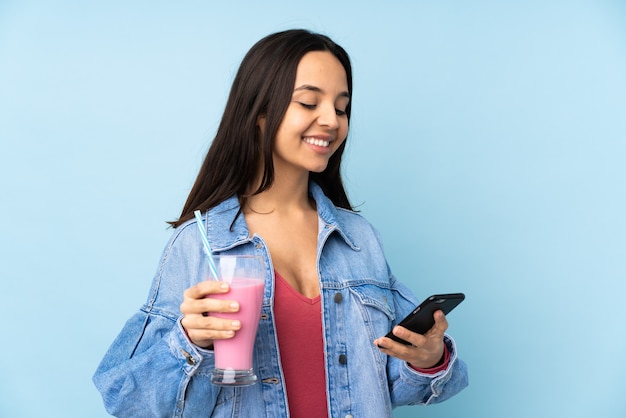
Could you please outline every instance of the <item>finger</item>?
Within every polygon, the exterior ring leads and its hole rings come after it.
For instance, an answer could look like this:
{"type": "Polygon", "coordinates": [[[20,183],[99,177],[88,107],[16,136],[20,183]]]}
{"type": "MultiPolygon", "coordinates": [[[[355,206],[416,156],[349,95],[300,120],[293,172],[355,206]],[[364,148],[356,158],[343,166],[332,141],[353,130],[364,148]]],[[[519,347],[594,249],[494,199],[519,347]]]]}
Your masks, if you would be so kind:
{"type": "Polygon", "coordinates": [[[429,337],[435,337],[439,338],[443,336],[445,332],[448,328],[448,323],[445,314],[440,309],[434,313],[434,317],[435,323],[433,326],[425,335],[429,337]]]}
{"type": "Polygon", "coordinates": [[[379,349],[388,355],[390,352],[394,352],[394,345],[399,343],[386,337],[382,337],[375,340],[374,341],[374,345],[379,349]]]}
{"type": "Polygon", "coordinates": [[[384,350],[396,352],[400,351],[404,348],[409,347],[408,345],[400,343],[387,337],[382,337],[374,340],[374,344],[379,348],[384,350]]]}
{"type": "Polygon", "coordinates": [[[413,360],[415,347],[412,345],[406,345],[395,341],[389,338],[385,337],[381,337],[374,341],[375,346],[383,353],[400,359],[405,361],[409,361],[413,360]]]}
{"type": "Polygon", "coordinates": [[[403,343],[398,342],[388,337],[381,337],[375,340],[374,339],[374,344],[385,353],[396,357],[404,359],[405,357],[410,355],[410,352],[425,341],[425,337],[410,331],[403,327],[397,326],[392,330],[394,335],[398,336],[409,343],[408,345],[403,343]]]}
{"type": "Polygon", "coordinates": [[[209,280],[197,284],[185,290],[183,297],[183,301],[180,306],[180,311],[184,314],[202,314],[207,312],[204,316],[208,316],[208,312],[231,312],[235,312],[239,310],[239,306],[235,301],[223,300],[207,297],[213,294],[222,294],[228,292],[230,288],[228,283],[209,280]]]}
{"type": "Polygon", "coordinates": [[[232,338],[241,327],[240,321],[236,320],[226,319],[214,317],[203,317],[199,315],[190,315],[182,317],[181,324],[190,338],[196,345],[204,346],[209,340],[224,339],[232,338]]]}
{"type": "Polygon", "coordinates": [[[187,331],[191,330],[211,332],[230,331],[238,331],[241,327],[241,322],[237,320],[221,318],[213,316],[205,317],[198,315],[189,315],[182,318],[181,322],[187,331]]]}
{"type": "Polygon", "coordinates": [[[220,282],[212,280],[209,280],[200,282],[193,286],[185,290],[184,297],[192,299],[199,299],[204,298],[208,295],[213,294],[220,294],[228,292],[230,288],[228,283],[224,282],[220,282]]]}
{"type": "Polygon", "coordinates": [[[205,317],[209,316],[212,312],[221,313],[230,313],[239,311],[240,306],[238,302],[233,300],[226,300],[206,297],[201,299],[195,299],[185,298],[180,306],[180,310],[183,315],[201,315],[205,317]]]}
{"type": "MultiPolygon", "coordinates": [[[[393,328],[392,332],[395,336],[400,338],[408,342],[413,346],[419,347],[425,343],[426,339],[424,335],[419,334],[399,325],[398,325],[393,328]]],[[[407,346],[403,344],[399,343],[398,344],[402,345],[406,347],[407,346]]]]}

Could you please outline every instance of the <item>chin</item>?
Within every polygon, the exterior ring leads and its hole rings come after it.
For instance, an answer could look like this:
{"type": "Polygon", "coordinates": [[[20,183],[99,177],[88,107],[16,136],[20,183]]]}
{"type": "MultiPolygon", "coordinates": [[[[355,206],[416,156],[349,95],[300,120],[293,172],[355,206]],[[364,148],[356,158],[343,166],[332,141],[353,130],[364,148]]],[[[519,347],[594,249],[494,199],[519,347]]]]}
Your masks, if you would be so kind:
{"type": "Polygon", "coordinates": [[[309,171],[313,173],[320,173],[327,169],[327,164],[322,167],[319,167],[311,168],[309,171]]]}

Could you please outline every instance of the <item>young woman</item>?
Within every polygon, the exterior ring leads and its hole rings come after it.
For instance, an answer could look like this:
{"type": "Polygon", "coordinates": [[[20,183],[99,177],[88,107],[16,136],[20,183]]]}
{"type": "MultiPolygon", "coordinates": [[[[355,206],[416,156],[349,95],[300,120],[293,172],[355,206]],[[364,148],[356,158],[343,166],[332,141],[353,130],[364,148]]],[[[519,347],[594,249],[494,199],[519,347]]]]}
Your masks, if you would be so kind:
{"type": "Polygon", "coordinates": [[[138,313],[130,319],[105,356],[93,379],[112,415],[135,417],[388,417],[394,406],[435,403],[453,396],[468,384],[466,367],[458,357],[453,340],[444,334],[448,324],[441,311],[435,312],[435,326],[423,336],[395,326],[394,334],[412,343],[408,347],[383,336],[417,304],[413,294],[390,273],[377,233],[365,219],[353,212],[341,180],[341,160],[348,132],[352,91],[352,74],[348,54],[328,37],[302,30],[291,30],[264,37],[246,55],[235,78],[219,129],[200,171],[165,250],[147,300],[138,313]],[[249,387],[225,388],[212,385],[209,377],[214,365],[212,346],[214,340],[232,338],[241,324],[210,316],[205,313],[238,311],[238,302],[210,297],[228,291],[222,282],[208,281],[201,274],[205,256],[192,212],[202,210],[214,254],[251,254],[264,256],[266,267],[264,304],[255,343],[254,367],[260,382],[249,387]]]}

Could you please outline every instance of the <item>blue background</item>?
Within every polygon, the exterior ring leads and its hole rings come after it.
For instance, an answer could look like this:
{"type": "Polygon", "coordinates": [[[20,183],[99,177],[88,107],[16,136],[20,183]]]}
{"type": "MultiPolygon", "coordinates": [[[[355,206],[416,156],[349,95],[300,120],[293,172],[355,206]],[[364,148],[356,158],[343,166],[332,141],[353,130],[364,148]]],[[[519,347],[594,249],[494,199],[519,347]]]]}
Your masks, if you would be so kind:
{"type": "Polygon", "coordinates": [[[392,269],[421,297],[440,292],[465,291],[468,299],[449,316],[450,329],[471,372],[471,386],[454,399],[438,406],[397,409],[395,417],[626,417],[626,341],[623,310],[626,287],[626,3],[619,1],[400,1],[232,2],[93,1],[0,1],[0,336],[0,417],[106,417],[90,378],[102,356],[123,324],[144,301],[161,252],[171,232],[164,223],[177,217],[217,125],[232,78],[244,53],[261,37],[281,29],[302,27],[329,34],[350,52],[355,69],[353,116],[345,169],[351,199],[383,235],[392,269]]]}

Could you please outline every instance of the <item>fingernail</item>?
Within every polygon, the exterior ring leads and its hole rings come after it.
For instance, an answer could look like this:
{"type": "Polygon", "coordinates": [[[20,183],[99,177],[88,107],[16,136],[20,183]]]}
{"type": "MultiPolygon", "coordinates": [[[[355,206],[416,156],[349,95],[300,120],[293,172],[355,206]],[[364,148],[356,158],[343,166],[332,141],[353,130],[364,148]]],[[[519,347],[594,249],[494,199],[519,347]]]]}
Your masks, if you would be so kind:
{"type": "Polygon", "coordinates": [[[223,283],[220,284],[220,288],[224,290],[227,290],[229,287],[228,283],[223,282],[223,283]]]}
{"type": "Polygon", "coordinates": [[[237,302],[233,302],[230,304],[230,308],[234,310],[238,309],[239,306],[237,302]]]}
{"type": "Polygon", "coordinates": [[[239,328],[241,326],[240,321],[236,320],[234,320],[233,322],[232,320],[231,326],[235,328],[239,328]]]}

